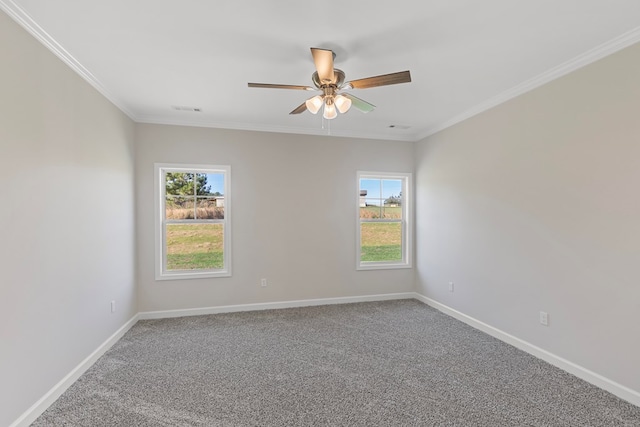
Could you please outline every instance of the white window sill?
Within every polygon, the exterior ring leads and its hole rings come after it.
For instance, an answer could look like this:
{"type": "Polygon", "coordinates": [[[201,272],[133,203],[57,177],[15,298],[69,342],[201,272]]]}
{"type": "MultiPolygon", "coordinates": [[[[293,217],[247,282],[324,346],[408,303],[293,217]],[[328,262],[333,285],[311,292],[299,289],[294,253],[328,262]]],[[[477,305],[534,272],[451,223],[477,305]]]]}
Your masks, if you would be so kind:
{"type": "Polygon", "coordinates": [[[164,273],[156,276],[154,280],[159,281],[173,280],[194,279],[210,278],[227,277],[231,277],[231,271],[220,271],[212,272],[209,271],[205,272],[182,272],[164,273]]]}
{"type": "Polygon", "coordinates": [[[359,264],[355,269],[359,271],[364,270],[371,270],[392,269],[405,269],[412,268],[411,264],[403,263],[383,263],[373,262],[371,263],[365,263],[359,264]]]}

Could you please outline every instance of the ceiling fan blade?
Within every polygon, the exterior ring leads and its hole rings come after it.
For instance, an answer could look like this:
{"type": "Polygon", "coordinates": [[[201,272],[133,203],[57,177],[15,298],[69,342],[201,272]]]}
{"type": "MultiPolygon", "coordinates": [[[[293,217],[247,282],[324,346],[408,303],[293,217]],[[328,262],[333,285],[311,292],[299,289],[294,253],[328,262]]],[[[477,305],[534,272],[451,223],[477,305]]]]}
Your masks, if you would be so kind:
{"type": "Polygon", "coordinates": [[[311,48],[311,51],[313,58],[320,82],[323,84],[335,83],[334,65],[333,61],[334,57],[333,51],[325,49],[317,48],[311,48]]]}
{"type": "Polygon", "coordinates": [[[374,110],[375,109],[375,105],[369,103],[355,96],[348,93],[341,93],[341,95],[351,100],[352,102],[352,106],[363,112],[363,113],[367,113],[374,110]]]}
{"type": "Polygon", "coordinates": [[[404,83],[411,82],[410,71],[400,72],[354,80],[346,83],[343,87],[349,86],[354,89],[361,89],[404,83]]]}
{"type": "Polygon", "coordinates": [[[268,84],[260,83],[248,83],[248,87],[255,88],[260,88],[283,89],[306,90],[317,90],[309,86],[295,85],[268,84]]]}
{"type": "Polygon", "coordinates": [[[306,101],[301,104],[301,105],[297,107],[289,113],[290,115],[295,114],[299,114],[307,110],[306,101]]]}

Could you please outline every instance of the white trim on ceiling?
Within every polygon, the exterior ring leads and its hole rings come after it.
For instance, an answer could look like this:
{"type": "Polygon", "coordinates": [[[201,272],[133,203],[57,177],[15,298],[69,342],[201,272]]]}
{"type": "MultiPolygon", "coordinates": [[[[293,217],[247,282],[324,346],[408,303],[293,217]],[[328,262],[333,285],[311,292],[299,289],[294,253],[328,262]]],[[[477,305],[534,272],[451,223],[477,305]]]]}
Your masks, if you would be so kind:
{"type": "Polygon", "coordinates": [[[519,84],[512,88],[501,93],[450,119],[429,128],[425,131],[417,136],[416,141],[423,139],[510,100],[516,97],[579,69],[636,43],[640,42],[640,26],[596,47],[568,61],[519,84]]]}
{"type": "Polygon", "coordinates": [[[28,13],[11,0],[0,0],[0,8],[44,45],[104,96],[134,121],[140,123],[192,126],[227,129],[314,135],[404,141],[418,141],[490,109],[507,101],[605,57],[634,44],[640,42],[640,27],[631,30],[578,56],[493,97],[458,115],[428,128],[422,132],[398,135],[381,134],[332,130],[330,134],[326,129],[312,129],[230,122],[200,121],[179,121],[162,117],[146,116],[137,116],[119,99],[109,92],[95,76],[81,64],[30,17],[28,13]]]}
{"type": "Polygon", "coordinates": [[[185,126],[226,129],[231,130],[241,130],[263,132],[270,132],[290,134],[355,138],[413,142],[417,141],[416,134],[401,134],[395,135],[360,132],[356,132],[340,130],[316,128],[301,128],[284,126],[266,125],[257,125],[248,123],[234,122],[220,122],[204,120],[179,120],[168,119],[164,117],[146,116],[139,116],[136,121],[140,123],[185,126]]]}
{"type": "Polygon", "coordinates": [[[123,102],[108,91],[97,78],[67,51],[51,36],[41,27],[35,21],[27,12],[11,0],[0,0],[0,8],[7,14],[73,70],[131,119],[136,121],[136,117],[126,106],[123,102]]]}

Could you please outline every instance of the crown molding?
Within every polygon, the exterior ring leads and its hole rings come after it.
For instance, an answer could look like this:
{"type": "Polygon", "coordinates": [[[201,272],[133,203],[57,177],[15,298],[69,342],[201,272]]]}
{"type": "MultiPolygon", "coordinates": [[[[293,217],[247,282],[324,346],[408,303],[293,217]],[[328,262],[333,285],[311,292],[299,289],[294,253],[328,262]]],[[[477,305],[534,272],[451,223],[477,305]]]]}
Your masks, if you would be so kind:
{"type": "Polygon", "coordinates": [[[640,42],[640,26],[596,47],[564,63],[552,68],[501,93],[450,119],[430,127],[425,131],[417,136],[416,142],[450,127],[521,95],[610,55],[634,44],[640,42]]]}
{"type": "Polygon", "coordinates": [[[132,120],[138,123],[142,123],[226,129],[309,135],[400,141],[416,141],[415,135],[384,135],[372,133],[331,130],[319,128],[303,128],[268,125],[258,125],[246,123],[207,121],[179,120],[158,116],[136,116],[123,102],[108,91],[95,75],[94,75],[67,51],[50,35],[23,9],[11,0],[0,0],[0,8],[10,17],[40,42],[132,120]]]}
{"type": "Polygon", "coordinates": [[[421,132],[399,135],[380,134],[364,132],[291,127],[230,122],[179,120],[158,116],[137,116],[118,98],[109,92],[96,77],[68,52],[31,18],[29,14],[12,0],[0,0],[0,9],[20,25],[119,109],[135,122],[143,123],[214,128],[240,130],[354,138],[416,142],[490,109],[605,57],[634,44],[640,42],[640,27],[631,30],[537,76],[523,82],[449,119],[429,127],[421,132]]]}
{"type": "Polygon", "coordinates": [[[131,119],[136,122],[136,117],[126,106],[122,101],[109,92],[95,76],[67,51],[50,35],[44,29],[38,25],[30,15],[23,9],[11,0],[0,0],[0,8],[10,17],[40,42],[81,77],[131,119]]]}
{"type": "Polygon", "coordinates": [[[259,125],[247,123],[233,122],[223,122],[204,120],[177,120],[161,116],[138,116],[136,122],[141,123],[167,125],[225,129],[232,130],[237,130],[291,134],[353,138],[379,140],[414,142],[418,140],[415,134],[393,135],[343,130],[339,130],[316,128],[306,128],[270,125],[259,125]]]}

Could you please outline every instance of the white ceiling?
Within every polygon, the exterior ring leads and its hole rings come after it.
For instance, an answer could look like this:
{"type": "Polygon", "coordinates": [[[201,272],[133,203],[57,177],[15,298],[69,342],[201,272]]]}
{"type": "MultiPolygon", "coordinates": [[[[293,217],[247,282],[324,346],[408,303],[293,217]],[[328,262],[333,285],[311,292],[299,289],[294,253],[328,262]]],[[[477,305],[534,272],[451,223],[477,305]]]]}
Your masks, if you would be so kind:
{"type": "Polygon", "coordinates": [[[640,2],[636,0],[443,0],[349,1],[251,0],[217,1],[118,0],[104,1],[68,0],[0,0],[0,7],[29,30],[135,121],[312,134],[322,134],[402,140],[416,140],[640,40],[640,2]],[[378,109],[365,115],[354,109],[330,122],[329,130],[319,114],[287,114],[313,93],[312,92],[248,88],[247,82],[310,85],[314,67],[309,47],[329,48],[336,52],[335,66],[345,71],[348,80],[407,70],[411,70],[412,83],[352,91],[355,95],[376,105],[378,109]],[[172,110],[172,106],[199,107],[200,113],[172,110]]]}

